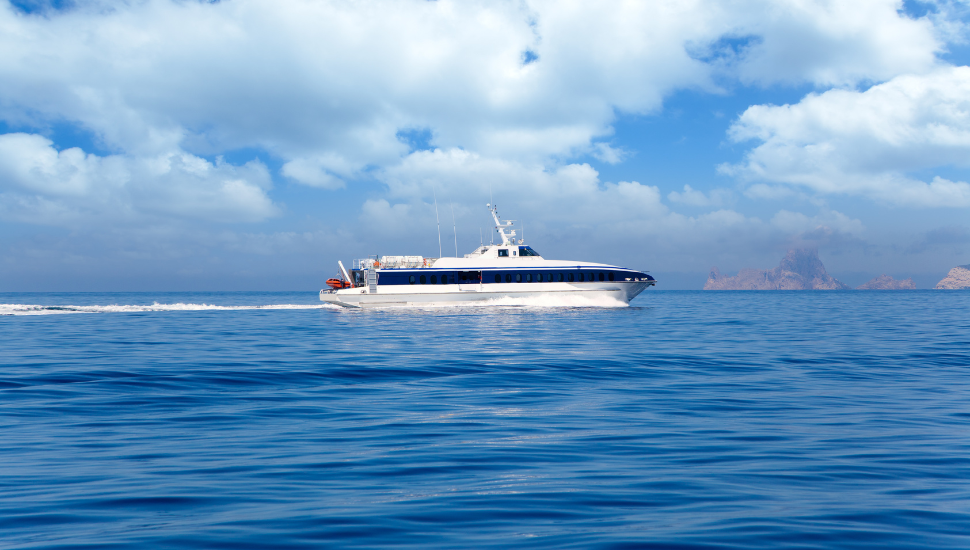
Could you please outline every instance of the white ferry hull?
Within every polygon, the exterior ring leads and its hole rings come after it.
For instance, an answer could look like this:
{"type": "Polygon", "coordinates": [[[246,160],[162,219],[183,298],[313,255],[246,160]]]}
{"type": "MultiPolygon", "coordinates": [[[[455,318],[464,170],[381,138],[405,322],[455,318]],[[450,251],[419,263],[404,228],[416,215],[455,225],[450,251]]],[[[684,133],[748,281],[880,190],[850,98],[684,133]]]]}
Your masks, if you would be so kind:
{"type": "Polygon", "coordinates": [[[355,260],[350,274],[338,260],[341,277],[326,280],[331,289],[320,290],[320,301],[346,307],[428,307],[480,302],[501,305],[607,305],[611,302],[627,304],[645,289],[656,284],[656,280],[646,272],[599,263],[547,260],[520,239],[516,242],[511,220],[501,221],[494,206],[488,204],[502,245],[484,245],[462,258],[427,258],[420,256],[384,256],[355,260]]]}
{"type": "Polygon", "coordinates": [[[460,285],[464,288],[478,287],[474,290],[458,290],[459,285],[443,285],[429,288],[424,286],[421,292],[413,292],[414,287],[381,288],[375,293],[370,293],[367,288],[352,288],[333,291],[325,290],[320,291],[320,301],[350,308],[425,307],[451,306],[464,303],[510,300],[517,302],[555,305],[557,302],[565,305],[580,304],[585,300],[592,304],[610,300],[620,303],[627,304],[651,284],[646,282],[611,282],[602,284],[590,283],[579,285],[555,283],[510,284],[502,285],[502,290],[494,289],[495,285],[460,285]]]}

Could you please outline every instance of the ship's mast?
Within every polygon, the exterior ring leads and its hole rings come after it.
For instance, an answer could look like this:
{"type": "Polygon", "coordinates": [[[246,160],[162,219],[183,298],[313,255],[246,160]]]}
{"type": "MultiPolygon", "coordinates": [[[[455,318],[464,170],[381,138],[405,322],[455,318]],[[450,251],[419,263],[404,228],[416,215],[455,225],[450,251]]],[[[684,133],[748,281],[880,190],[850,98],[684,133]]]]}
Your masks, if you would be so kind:
{"type": "MultiPolygon", "coordinates": [[[[511,228],[514,224],[514,220],[501,221],[500,217],[497,213],[497,207],[489,203],[487,206],[494,220],[496,232],[498,232],[502,238],[502,245],[515,245],[515,240],[516,232],[513,228],[507,235],[506,230],[511,228]]],[[[521,239],[519,244],[522,244],[521,239]]]]}

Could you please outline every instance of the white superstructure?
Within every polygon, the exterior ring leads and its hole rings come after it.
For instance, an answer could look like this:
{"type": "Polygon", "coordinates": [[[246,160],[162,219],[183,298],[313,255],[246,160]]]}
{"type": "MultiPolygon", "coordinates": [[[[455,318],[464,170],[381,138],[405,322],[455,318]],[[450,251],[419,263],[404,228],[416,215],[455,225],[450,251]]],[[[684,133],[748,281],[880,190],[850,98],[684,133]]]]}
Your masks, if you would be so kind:
{"type": "Polygon", "coordinates": [[[605,264],[544,259],[521,239],[516,240],[513,220],[502,221],[495,207],[489,204],[488,208],[495,222],[495,228],[501,239],[501,244],[482,245],[462,258],[428,258],[420,256],[384,256],[355,260],[350,274],[340,265],[342,279],[330,279],[327,284],[335,288],[320,290],[321,301],[349,307],[429,306],[514,298],[559,297],[608,298],[627,303],[648,287],[656,284],[656,279],[644,272],[605,264]]]}

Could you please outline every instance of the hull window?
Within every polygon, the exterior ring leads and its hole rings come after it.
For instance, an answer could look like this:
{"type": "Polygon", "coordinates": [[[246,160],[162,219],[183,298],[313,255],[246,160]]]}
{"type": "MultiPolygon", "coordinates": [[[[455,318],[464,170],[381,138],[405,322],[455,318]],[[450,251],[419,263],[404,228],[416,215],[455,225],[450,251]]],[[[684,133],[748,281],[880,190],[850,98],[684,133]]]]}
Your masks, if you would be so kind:
{"type": "Polygon", "coordinates": [[[505,279],[506,283],[511,283],[512,281],[512,276],[510,273],[506,273],[508,274],[505,274],[505,279]]]}
{"type": "Polygon", "coordinates": [[[561,271],[559,274],[558,272],[558,282],[563,282],[564,280],[564,275],[561,271]]]}
{"type": "Polygon", "coordinates": [[[569,273],[568,276],[568,280],[569,282],[573,282],[575,278],[574,274],[573,273],[569,273]]]}
{"type": "Polygon", "coordinates": [[[536,275],[536,281],[538,282],[542,282],[543,280],[543,275],[544,274],[540,273],[536,275]]]}
{"type": "Polygon", "coordinates": [[[421,275],[420,278],[420,283],[425,285],[427,280],[425,275],[421,275]]]}
{"type": "Polygon", "coordinates": [[[533,280],[533,275],[532,273],[528,273],[526,276],[526,282],[530,282],[530,284],[533,280]]]}
{"type": "Polygon", "coordinates": [[[431,275],[430,280],[431,284],[437,284],[437,278],[435,275],[431,275]]]}
{"type": "Polygon", "coordinates": [[[448,276],[447,274],[443,274],[441,277],[441,284],[448,284],[448,276]]]}
{"type": "Polygon", "coordinates": [[[584,273],[580,272],[579,275],[579,282],[583,282],[585,280],[585,276],[584,273]]]}
{"type": "Polygon", "coordinates": [[[608,276],[609,281],[614,281],[615,277],[614,273],[609,271],[608,276]]]}
{"type": "Polygon", "coordinates": [[[501,274],[497,273],[496,273],[494,278],[496,283],[501,283],[501,274]]]}
{"type": "Polygon", "coordinates": [[[602,272],[600,272],[599,275],[599,281],[604,281],[605,279],[604,273],[602,272]]]}
{"type": "Polygon", "coordinates": [[[415,284],[415,281],[416,279],[414,275],[411,275],[409,278],[409,284],[415,284]]]}
{"type": "Polygon", "coordinates": [[[521,283],[522,281],[522,274],[520,273],[516,273],[515,278],[515,279],[517,283],[521,283]]]}

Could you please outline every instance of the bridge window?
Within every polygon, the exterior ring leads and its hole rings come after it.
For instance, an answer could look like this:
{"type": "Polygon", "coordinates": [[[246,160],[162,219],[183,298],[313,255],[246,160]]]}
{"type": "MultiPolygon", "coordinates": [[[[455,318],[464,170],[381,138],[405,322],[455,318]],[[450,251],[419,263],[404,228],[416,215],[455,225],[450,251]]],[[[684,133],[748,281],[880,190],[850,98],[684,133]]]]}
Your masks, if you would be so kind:
{"type": "Polygon", "coordinates": [[[431,275],[430,279],[430,283],[433,284],[437,284],[437,278],[435,275],[431,275]]]}
{"type": "Polygon", "coordinates": [[[409,283],[413,285],[414,283],[415,285],[415,276],[413,275],[412,274],[409,278],[409,283]]]}
{"type": "Polygon", "coordinates": [[[538,257],[540,255],[529,246],[519,246],[519,256],[522,257],[534,256],[538,257]]]}
{"type": "Polygon", "coordinates": [[[421,276],[420,274],[420,283],[422,284],[426,284],[426,276],[422,274],[421,276]]]}
{"type": "Polygon", "coordinates": [[[498,252],[498,256],[501,257],[507,257],[509,256],[509,252],[508,249],[499,249],[498,252]]]}
{"type": "Polygon", "coordinates": [[[501,281],[501,274],[497,273],[496,273],[494,278],[496,283],[500,283],[501,281]]]}

